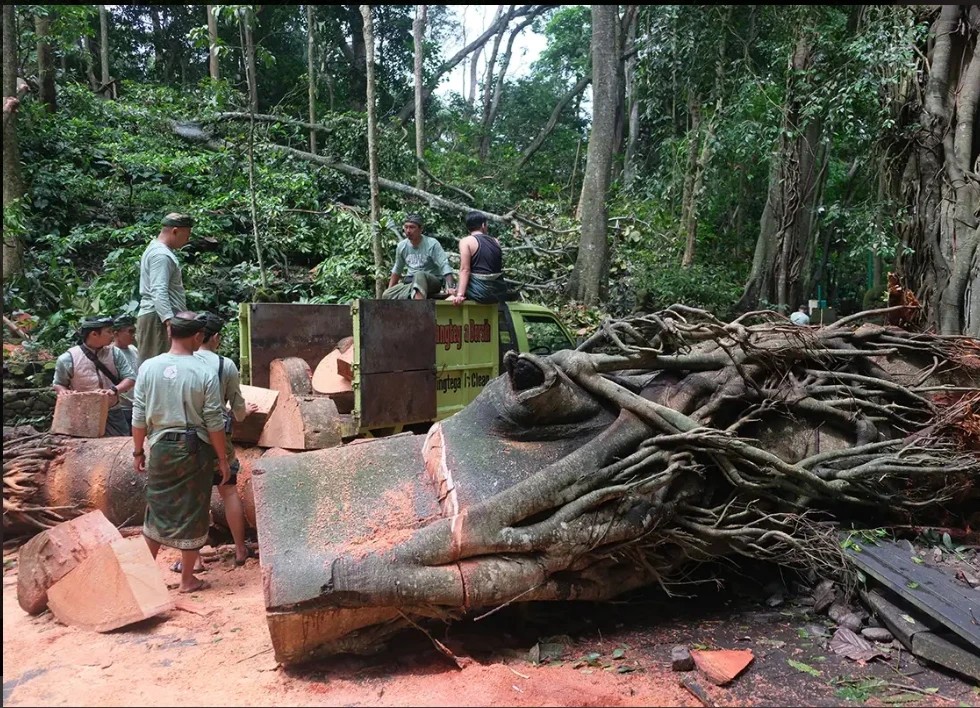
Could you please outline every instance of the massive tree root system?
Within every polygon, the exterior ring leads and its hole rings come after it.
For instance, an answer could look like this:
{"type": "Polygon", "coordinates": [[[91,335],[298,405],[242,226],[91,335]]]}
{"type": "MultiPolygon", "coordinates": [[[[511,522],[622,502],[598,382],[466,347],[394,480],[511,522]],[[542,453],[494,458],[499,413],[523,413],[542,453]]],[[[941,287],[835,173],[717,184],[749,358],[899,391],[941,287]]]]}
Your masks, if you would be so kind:
{"type": "MultiPolygon", "coordinates": [[[[317,528],[287,520],[277,492],[308,474],[358,476],[371,462],[372,442],[363,446],[361,463],[346,452],[321,451],[268,462],[255,475],[260,540],[273,546],[263,556],[270,621],[279,660],[293,661],[335,651],[375,649],[386,634],[421,617],[445,617],[515,601],[606,598],[656,582],[669,590],[686,581],[696,564],[743,556],[846,578],[839,534],[842,526],[926,523],[976,524],[980,498],[976,484],[980,461],[980,342],[969,338],[918,334],[866,322],[877,313],[863,313],[825,327],[796,327],[774,312],[753,312],[727,324],[702,311],[676,306],[655,314],[606,323],[576,351],[560,351],[548,357],[508,354],[505,374],[492,382],[472,405],[432,429],[413,464],[422,480],[392,470],[387,489],[368,486],[357,494],[358,525],[345,524],[350,499],[326,522],[344,526],[324,540],[317,528]],[[411,510],[392,516],[391,492],[412,498],[411,510]]],[[[331,505],[323,498],[310,502],[310,516],[331,505]]],[[[288,514],[302,513],[291,498],[288,514]]]]}

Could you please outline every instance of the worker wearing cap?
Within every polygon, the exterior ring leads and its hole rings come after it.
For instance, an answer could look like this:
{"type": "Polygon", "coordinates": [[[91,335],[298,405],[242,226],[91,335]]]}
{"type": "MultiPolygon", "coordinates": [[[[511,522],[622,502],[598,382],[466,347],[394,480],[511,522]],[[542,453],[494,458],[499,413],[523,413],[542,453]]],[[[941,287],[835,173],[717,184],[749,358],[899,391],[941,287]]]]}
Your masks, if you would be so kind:
{"type": "Polygon", "coordinates": [[[175,252],[189,242],[194,220],[186,214],[170,213],[163,219],[160,233],[146,248],[140,260],[140,277],[139,284],[140,302],[136,325],[136,338],[139,343],[140,365],[148,359],[169,351],[171,343],[167,325],[176,312],[186,310],[186,295],[182,279],[181,268],[175,252]]]}
{"type": "Polygon", "coordinates": [[[120,403],[120,395],[129,391],[135,386],[136,372],[123,354],[117,349],[111,346],[113,337],[113,321],[111,317],[87,317],[82,323],[78,332],[78,345],[72,347],[57,358],[53,387],[59,396],[77,392],[87,392],[98,391],[111,398],[105,436],[131,436],[131,425],[128,412],[120,403]]]}
{"type": "Polygon", "coordinates": [[[435,238],[423,235],[423,221],[418,214],[410,214],[404,219],[403,230],[405,237],[396,247],[395,262],[392,269],[388,287],[382,295],[382,299],[425,299],[440,294],[444,280],[447,293],[451,296],[455,291],[455,276],[444,249],[435,238]]]}

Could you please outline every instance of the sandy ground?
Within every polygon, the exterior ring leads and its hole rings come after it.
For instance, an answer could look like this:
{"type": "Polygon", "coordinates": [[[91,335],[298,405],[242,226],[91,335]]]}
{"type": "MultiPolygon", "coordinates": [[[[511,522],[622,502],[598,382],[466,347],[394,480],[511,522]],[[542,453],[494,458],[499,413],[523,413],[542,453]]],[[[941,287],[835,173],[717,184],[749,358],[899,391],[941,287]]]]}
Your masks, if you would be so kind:
{"type": "MultiPolygon", "coordinates": [[[[294,668],[283,668],[274,661],[265,620],[258,560],[236,569],[231,555],[220,555],[203,575],[213,587],[191,596],[178,596],[185,608],[114,632],[99,634],[60,625],[48,612],[33,618],[24,613],[16,602],[16,568],[5,568],[3,583],[3,702],[4,706],[340,705],[400,706],[600,706],[703,705],[678,683],[681,676],[695,677],[717,705],[848,705],[840,693],[843,679],[885,681],[914,686],[922,693],[896,691],[880,686],[866,698],[869,705],[887,705],[895,694],[900,705],[979,705],[980,695],[975,687],[917,664],[907,656],[861,667],[834,655],[800,628],[815,621],[796,609],[727,609],[665,604],[660,600],[607,605],[557,605],[507,608],[480,622],[465,622],[432,632],[469,663],[462,671],[437,652],[421,632],[405,632],[386,652],[370,657],[342,657],[294,668]],[[745,673],[726,687],[713,686],[696,673],[680,674],[670,671],[670,648],[676,644],[717,648],[752,648],[757,658],[745,673]],[[557,633],[568,646],[560,661],[535,666],[527,653],[537,642],[557,633]],[[805,663],[821,675],[813,676],[790,667],[788,659],[805,663]]],[[[178,578],[167,569],[178,554],[163,548],[157,561],[168,582],[178,578]]]]}

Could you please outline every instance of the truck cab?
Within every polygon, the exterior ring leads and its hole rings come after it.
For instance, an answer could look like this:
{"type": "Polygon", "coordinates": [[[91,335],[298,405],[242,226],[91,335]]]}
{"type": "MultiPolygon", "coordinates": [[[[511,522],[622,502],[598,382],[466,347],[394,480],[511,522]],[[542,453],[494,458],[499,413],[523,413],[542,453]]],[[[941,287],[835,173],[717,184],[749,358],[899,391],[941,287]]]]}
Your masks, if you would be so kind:
{"type": "Polygon", "coordinates": [[[242,382],[265,387],[269,386],[269,364],[275,358],[300,357],[314,370],[320,362],[344,337],[354,337],[350,377],[353,393],[353,407],[339,412],[351,437],[389,434],[407,429],[422,429],[457,412],[473,400],[490,380],[501,373],[503,357],[509,350],[543,355],[575,346],[573,337],[550,309],[517,301],[483,305],[467,300],[458,306],[446,300],[388,300],[360,299],[348,305],[245,303],[239,308],[242,382]]]}

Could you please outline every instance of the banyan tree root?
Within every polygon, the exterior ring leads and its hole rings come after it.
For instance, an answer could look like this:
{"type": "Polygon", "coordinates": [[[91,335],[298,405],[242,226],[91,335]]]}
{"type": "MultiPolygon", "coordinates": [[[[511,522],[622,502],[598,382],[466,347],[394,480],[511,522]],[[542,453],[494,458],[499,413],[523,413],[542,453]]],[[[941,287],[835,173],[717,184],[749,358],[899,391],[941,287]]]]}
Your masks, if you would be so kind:
{"type": "Polygon", "coordinates": [[[303,642],[273,633],[279,660],[294,661],[340,650],[377,648],[380,617],[394,630],[392,608],[421,617],[529,600],[604,599],[653,582],[671,591],[697,564],[742,556],[820,572],[849,582],[839,536],[841,525],[977,524],[980,495],[975,481],[980,467],[980,342],[968,338],[917,333],[861,322],[877,314],[867,312],[821,328],[797,327],[773,312],[753,312],[725,324],[704,311],[675,306],[651,315],[607,322],[577,350],[543,356],[508,354],[505,375],[491,382],[471,406],[433,427],[415,464],[418,483],[393,473],[388,490],[367,485],[358,500],[359,526],[343,521],[350,500],[311,497],[308,509],[277,507],[277,495],[305,475],[343,476],[357,489],[370,461],[359,464],[343,451],[320,451],[311,470],[305,454],[261,464],[255,475],[259,535],[274,548],[264,554],[267,606],[281,627],[290,614],[303,618],[303,642]],[[284,520],[285,514],[325,517],[336,507],[341,530],[328,542],[284,520]],[[411,497],[411,511],[392,517],[392,498],[411,497]],[[296,562],[297,542],[306,543],[302,563],[296,562]],[[298,535],[285,555],[285,535],[298,535]],[[373,644],[357,645],[360,632],[373,644]]]}

